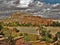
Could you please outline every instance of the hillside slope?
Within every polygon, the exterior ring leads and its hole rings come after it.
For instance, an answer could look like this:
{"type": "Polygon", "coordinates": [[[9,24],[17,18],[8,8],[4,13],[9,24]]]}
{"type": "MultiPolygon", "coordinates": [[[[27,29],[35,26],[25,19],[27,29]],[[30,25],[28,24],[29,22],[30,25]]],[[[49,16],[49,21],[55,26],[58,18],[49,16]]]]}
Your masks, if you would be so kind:
{"type": "Polygon", "coordinates": [[[39,16],[34,16],[30,14],[18,12],[17,13],[13,13],[10,17],[4,20],[1,20],[1,21],[6,23],[11,22],[19,22],[21,24],[29,24],[38,25],[42,24],[43,25],[49,25],[53,23],[52,19],[43,18],[39,16]]]}

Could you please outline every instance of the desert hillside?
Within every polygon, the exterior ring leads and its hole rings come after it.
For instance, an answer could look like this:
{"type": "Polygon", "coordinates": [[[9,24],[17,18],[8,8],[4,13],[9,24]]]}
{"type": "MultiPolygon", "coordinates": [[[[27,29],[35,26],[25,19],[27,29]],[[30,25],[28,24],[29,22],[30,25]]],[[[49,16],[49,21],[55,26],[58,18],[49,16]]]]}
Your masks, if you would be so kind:
{"type": "Polygon", "coordinates": [[[21,24],[29,24],[38,25],[42,24],[43,25],[49,25],[53,23],[52,19],[43,18],[39,16],[34,16],[30,14],[18,12],[14,13],[8,18],[3,20],[0,20],[1,21],[5,23],[12,22],[19,22],[21,24]]]}

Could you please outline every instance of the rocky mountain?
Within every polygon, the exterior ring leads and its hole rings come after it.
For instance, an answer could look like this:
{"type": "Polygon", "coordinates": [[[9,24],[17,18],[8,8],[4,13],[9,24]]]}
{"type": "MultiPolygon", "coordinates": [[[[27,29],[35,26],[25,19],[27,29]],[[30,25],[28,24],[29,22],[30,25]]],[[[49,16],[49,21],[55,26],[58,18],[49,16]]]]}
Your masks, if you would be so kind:
{"type": "Polygon", "coordinates": [[[7,23],[12,22],[10,23],[14,22],[17,22],[21,24],[27,24],[38,25],[42,25],[40,24],[45,25],[49,25],[53,23],[52,19],[44,18],[43,18],[39,16],[34,16],[30,14],[26,13],[17,12],[15,13],[14,13],[6,19],[2,20],[0,20],[0,21],[4,23],[7,23]]]}

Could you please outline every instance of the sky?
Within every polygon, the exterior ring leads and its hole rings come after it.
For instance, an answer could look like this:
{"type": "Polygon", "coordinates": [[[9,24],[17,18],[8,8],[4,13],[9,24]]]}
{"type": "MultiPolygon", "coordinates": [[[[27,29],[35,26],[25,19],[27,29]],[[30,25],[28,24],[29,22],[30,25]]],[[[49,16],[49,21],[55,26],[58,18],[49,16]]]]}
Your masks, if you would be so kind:
{"type": "Polygon", "coordinates": [[[52,4],[59,3],[60,3],[60,0],[43,0],[44,2],[52,4]]]}

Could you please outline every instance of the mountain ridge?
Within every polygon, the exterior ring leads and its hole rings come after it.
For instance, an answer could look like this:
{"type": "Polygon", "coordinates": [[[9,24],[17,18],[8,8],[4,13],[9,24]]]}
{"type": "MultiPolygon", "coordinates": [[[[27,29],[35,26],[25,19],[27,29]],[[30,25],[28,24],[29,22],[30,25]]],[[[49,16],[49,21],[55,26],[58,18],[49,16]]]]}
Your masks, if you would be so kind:
{"type": "Polygon", "coordinates": [[[52,19],[43,18],[39,16],[34,16],[30,14],[18,12],[15,13],[14,13],[10,16],[9,17],[9,18],[1,20],[0,21],[1,22],[7,23],[12,22],[17,22],[21,24],[27,24],[38,25],[42,24],[43,25],[49,25],[53,23],[52,19]]]}

